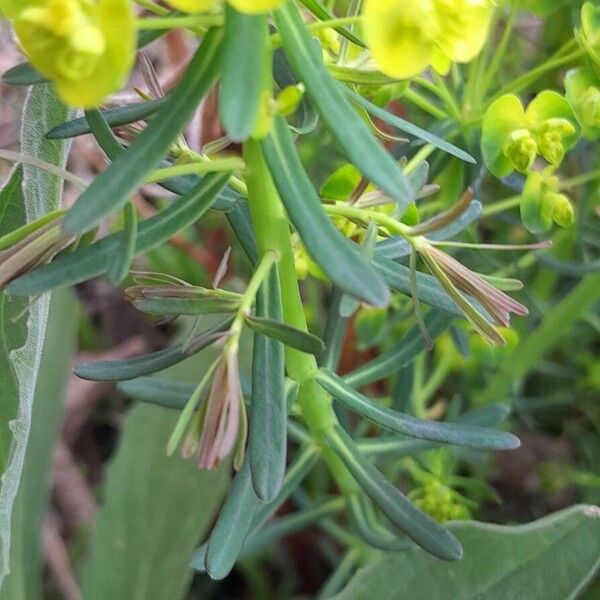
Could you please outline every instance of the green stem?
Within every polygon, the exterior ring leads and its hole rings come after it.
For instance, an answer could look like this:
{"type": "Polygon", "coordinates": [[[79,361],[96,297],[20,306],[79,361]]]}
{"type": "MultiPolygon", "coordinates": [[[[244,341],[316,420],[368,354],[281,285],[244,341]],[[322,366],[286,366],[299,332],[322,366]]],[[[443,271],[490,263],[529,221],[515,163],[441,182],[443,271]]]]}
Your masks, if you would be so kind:
{"type": "Polygon", "coordinates": [[[180,164],[156,170],[147,178],[147,183],[154,183],[167,180],[171,178],[193,174],[196,175],[202,175],[213,172],[242,170],[245,166],[243,161],[240,158],[234,157],[208,160],[201,162],[196,162],[180,164]]]}
{"type": "Polygon", "coordinates": [[[443,110],[438,107],[429,100],[414,90],[407,88],[403,94],[404,98],[416,106],[437,119],[444,119],[448,118],[448,114],[443,110]]]}
{"type": "Polygon", "coordinates": [[[163,30],[183,27],[190,28],[205,28],[217,26],[222,26],[224,21],[222,15],[184,15],[182,16],[148,18],[142,18],[136,19],[137,27],[141,30],[163,30]]]}
{"type": "Polygon", "coordinates": [[[600,178],[600,169],[596,169],[585,173],[584,173],[562,181],[559,184],[559,189],[562,190],[580,186],[600,178]]]}
{"type": "MultiPolygon", "coordinates": [[[[284,322],[303,331],[308,331],[297,279],[292,248],[289,222],[265,161],[259,142],[250,140],[244,144],[244,157],[247,167],[246,175],[250,210],[257,243],[260,252],[275,251],[280,257],[279,268],[284,322]]],[[[341,461],[325,443],[325,437],[338,423],[333,409],[332,398],[313,379],[318,367],[315,357],[286,346],[286,369],[290,377],[301,385],[297,401],[302,414],[332,473],[345,494],[353,493],[359,487],[341,461]]]]}
{"type": "Polygon", "coordinates": [[[483,216],[488,216],[492,215],[517,207],[520,203],[521,199],[521,195],[515,195],[495,202],[491,204],[484,207],[483,212],[483,216]]]}

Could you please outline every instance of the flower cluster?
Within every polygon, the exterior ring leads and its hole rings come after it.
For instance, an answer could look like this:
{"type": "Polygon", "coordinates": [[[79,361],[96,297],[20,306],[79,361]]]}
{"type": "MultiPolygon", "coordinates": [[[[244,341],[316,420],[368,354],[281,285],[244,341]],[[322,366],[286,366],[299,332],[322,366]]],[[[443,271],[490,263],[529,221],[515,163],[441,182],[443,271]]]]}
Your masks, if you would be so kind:
{"type": "Polygon", "coordinates": [[[0,9],[12,20],[22,48],[37,70],[52,81],[61,97],[70,105],[86,108],[97,106],[106,96],[119,88],[127,77],[134,60],[136,42],[134,17],[132,1],[126,0],[0,0],[0,9]]]}
{"type": "Polygon", "coordinates": [[[469,62],[479,53],[486,39],[493,10],[492,0],[415,0],[409,3],[402,0],[366,0],[363,11],[366,41],[379,68],[390,77],[407,78],[418,74],[431,65],[441,73],[447,73],[451,62],[469,62]]]}

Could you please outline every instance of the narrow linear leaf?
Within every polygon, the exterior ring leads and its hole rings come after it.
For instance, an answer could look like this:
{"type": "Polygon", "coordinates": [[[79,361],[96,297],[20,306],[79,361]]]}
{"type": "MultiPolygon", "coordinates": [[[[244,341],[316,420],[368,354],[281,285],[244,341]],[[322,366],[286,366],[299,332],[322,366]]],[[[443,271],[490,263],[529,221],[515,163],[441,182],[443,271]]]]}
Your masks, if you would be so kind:
{"type": "MultiPolygon", "coordinates": [[[[116,251],[119,241],[119,233],[109,235],[87,247],[60,256],[52,262],[26,274],[16,279],[7,288],[8,293],[19,296],[33,296],[60,286],[72,285],[105,274],[109,267],[111,257],[116,251]]],[[[158,246],[199,219],[215,202],[218,194],[229,177],[229,173],[214,173],[204,177],[190,193],[178,199],[158,214],[140,223],[136,242],[135,255],[139,255],[158,246]]]]}
{"type": "MultiPolygon", "coordinates": [[[[355,388],[384,378],[399,371],[414,360],[425,349],[425,345],[422,334],[418,326],[414,326],[411,330],[406,333],[399,342],[376,357],[344,376],[344,381],[349,385],[355,388]]],[[[455,318],[441,311],[432,310],[425,316],[424,321],[430,338],[434,340],[450,327],[455,318]]]]}
{"type": "Polygon", "coordinates": [[[202,298],[144,298],[133,301],[134,306],[139,310],[148,314],[155,315],[192,315],[215,314],[235,312],[240,304],[235,300],[216,298],[202,298]]]}
{"type": "Polygon", "coordinates": [[[254,492],[249,461],[246,460],[240,471],[236,475],[223,507],[208,540],[205,559],[205,568],[212,579],[223,579],[232,569],[242,550],[244,542],[256,515],[263,504],[254,492]]]}
{"type": "MultiPolygon", "coordinates": [[[[284,379],[285,365],[283,344],[257,330],[254,341],[252,368],[252,400],[250,408],[249,441],[249,456],[252,481],[255,492],[260,499],[267,502],[273,500],[280,491],[285,472],[287,440],[287,410],[284,379]]],[[[256,296],[256,314],[269,320],[279,321],[283,316],[278,272],[276,264],[256,296]]]]}
{"type": "Polygon", "coordinates": [[[391,521],[426,551],[441,559],[455,561],[462,557],[462,547],[456,538],[446,529],[418,509],[397,489],[367,460],[360,454],[351,438],[341,427],[336,426],[335,430],[327,437],[327,441],[342,460],[365,492],[391,521]]]}
{"type": "Polygon", "coordinates": [[[323,210],[313,186],[304,169],[296,152],[291,135],[284,118],[279,116],[274,119],[274,127],[270,134],[262,143],[266,159],[284,205],[292,221],[310,254],[332,281],[342,289],[370,304],[385,306],[389,300],[389,291],[383,282],[357,248],[335,228],[323,210]]]}
{"type": "MultiPolygon", "coordinates": [[[[316,0],[301,0],[301,4],[313,14],[318,19],[322,21],[335,19],[335,15],[328,10],[324,5],[316,0]]],[[[346,28],[344,27],[334,27],[335,30],[349,41],[361,47],[366,48],[366,44],[346,28]]]]}
{"type": "Polygon", "coordinates": [[[1,80],[4,84],[15,86],[25,86],[36,85],[42,83],[47,83],[48,79],[37,71],[29,62],[23,62],[11,68],[2,74],[1,80]]]}
{"type": "Polygon", "coordinates": [[[185,349],[183,344],[178,344],[153,353],[128,359],[111,361],[99,361],[91,363],[83,363],[76,366],[74,371],[77,376],[83,379],[98,381],[118,381],[130,379],[157,372],[182,361],[199,352],[216,341],[221,333],[226,331],[231,322],[231,318],[208,330],[196,338],[185,349]]]}
{"type": "Polygon", "coordinates": [[[224,129],[232,140],[240,142],[248,138],[253,130],[259,108],[263,86],[262,72],[265,66],[268,41],[267,16],[242,14],[227,4],[225,11],[225,27],[222,50],[223,75],[220,83],[219,112],[224,129]]]}
{"type": "Polygon", "coordinates": [[[136,210],[130,201],[124,208],[124,225],[122,231],[118,233],[120,237],[116,253],[113,254],[107,273],[108,280],[115,285],[119,284],[128,274],[131,263],[135,254],[138,229],[138,222],[136,210]]]}
{"type": "Polygon", "coordinates": [[[413,199],[414,192],[399,166],[392,157],[379,143],[371,133],[368,126],[354,110],[335,81],[331,76],[322,61],[321,53],[316,51],[297,7],[292,2],[286,2],[282,7],[274,11],[275,21],[282,38],[283,45],[293,70],[306,87],[308,95],[329,130],[351,162],[356,165],[367,179],[380,187],[405,209],[413,199]]]}
{"type": "Polygon", "coordinates": [[[211,30],[207,34],[203,42],[191,60],[182,79],[165,104],[148,126],[135,140],[126,151],[119,154],[105,171],[101,173],[83,193],[65,216],[64,231],[73,234],[87,231],[97,224],[105,215],[123,205],[142,183],[149,172],[156,168],[196,109],[199,102],[217,78],[218,66],[217,56],[221,37],[219,30],[211,30]]]}
{"type": "Polygon", "coordinates": [[[391,409],[373,401],[350,386],[342,379],[330,371],[322,369],[316,374],[316,380],[325,390],[352,410],[382,427],[401,434],[417,438],[463,446],[479,448],[488,448],[497,450],[514,449],[520,445],[518,438],[510,433],[482,427],[453,423],[433,421],[419,419],[391,409]]]}
{"type": "Polygon", "coordinates": [[[277,340],[287,345],[307,353],[319,356],[325,349],[325,344],[318,336],[295,328],[276,320],[246,314],[245,319],[246,324],[254,331],[277,340]]]}
{"type": "Polygon", "coordinates": [[[120,382],[117,386],[118,390],[127,397],[144,402],[175,409],[182,409],[194,391],[196,386],[167,379],[152,377],[139,377],[134,379],[120,382]]]}
{"type": "Polygon", "coordinates": [[[378,118],[402,131],[407,134],[412,135],[468,163],[476,164],[476,161],[470,154],[448,142],[413,124],[377,106],[350,89],[344,86],[340,86],[351,101],[361,106],[374,117],[378,118]]]}
{"type": "Polygon", "coordinates": [[[504,600],[508,598],[527,598],[570,599],[587,596],[581,593],[598,571],[600,550],[600,508],[593,506],[580,505],[569,508],[526,525],[504,526],[473,522],[455,522],[448,527],[463,545],[465,557],[458,563],[446,564],[416,551],[384,556],[358,572],[343,591],[332,600],[394,600],[405,597],[414,600],[448,600],[465,599],[504,600]]]}
{"type": "MultiPolygon", "coordinates": [[[[112,108],[99,111],[102,115],[110,127],[114,127],[129,124],[146,118],[154,114],[167,103],[168,97],[155,99],[131,104],[125,106],[112,108]]],[[[49,139],[62,139],[71,138],[91,133],[91,129],[86,117],[80,117],[66,122],[59,125],[50,130],[45,136],[49,139]]]]}

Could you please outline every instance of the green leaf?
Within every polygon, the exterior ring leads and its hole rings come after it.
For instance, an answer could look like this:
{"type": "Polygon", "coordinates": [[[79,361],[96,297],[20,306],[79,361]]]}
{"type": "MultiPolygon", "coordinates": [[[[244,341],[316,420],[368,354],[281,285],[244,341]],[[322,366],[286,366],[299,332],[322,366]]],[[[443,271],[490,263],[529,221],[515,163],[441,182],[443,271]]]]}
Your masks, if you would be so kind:
{"type": "Polygon", "coordinates": [[[520,445],[518,438],[510,433],[482,427],[419,419],[394,410],[372,400],[351,387],[342,379],[330,371],[321,369],[317,374],[315,379],[326,391],[353,411],[381,426],[392,431],[415,438],[477,448],[488,448],[496,450],[514,449],[520,445]]]}
{"type": "Polygon", "coordinates": [[[464,557],[459,563],[447,564],[415,551],[386,555],[358,572],[344,590],[335,596],[335,600],[393,600],[406,597],[412,600],[456,600],[473,600],[481,598],[488,600],[504,600],[508,598],[551,598],[562,599],[579,597],[598,569],[600,550],[600,513],[597,507],[580,505],[559,512],[526,525],[514,526],[503,526],[471,522],[459,522],[448,526],[464,547],[464,557]]]}
{"type": "Polygon", "coordinates": [[[122,231],[118,234],[120,237],[118,245],[117,252],[113,254],[107,273],[107,278],[113,285],[117,285],[124,280],[128,273],[131,265],[132,260],[135,254],[138,228],[138,221],[136,209],[131,202],[125,204],[124,213],[124,225],[122,231]]]}
{"type": "Polygon", "coordinates": [[[249,315],[245,315],[245,323],[254,331],[270,337],[283,343],[287,346],[289,346],[310,354],[319,355],[325,350],[325,344],[318,336],[298,329],[276,320],[272,319],[249,315]]]}
{"type": "MultiPolygon", "coordinates": [[[[105,237],[91,245],[71,253],[63,254],[52,262],[20,277],[10,284],[7,289],[10,294],[20,296],[36,295],[60,286],[71,285],[102,275],[108,271],[111,257],[117,250],[119,242],[119,234],[115,233],[105,237]]],[[[139,226],[135,252],[137,256],[158,246],[199,219],[215,202],[218,194],[228,179],[228,173],[215,173],[203,177],[198,185],[187,194],[176,200],[165,209],[156,215],[141,222],[139,226]]]]}
{"type": "Polygon", "coordinates": [[[80,233],[91,229],[107,214],[123,205],[143,182],[149,172],[156,168],[196,109],[199,102],[215,81],[219,62],[217,58],[221,35],[218,30],[210,30],[190,62],[182,79],[167,101],[144,131],[135,140],[126,151],[120,153],[106,170],[102,172],[84,192],[65,216],[64,229],[66,233],[80,233]]]}
{"type": "Polygon", "coordinates": [[[137,299],[133,301],[134,306],[139,310],[148,314],[155,315],[192,315],[215,314],[235,312],[239,305],[239,301],[229,299],[205,297],[198,298],[147,298],[137,299]]]}
{"type": "Polygon", "coordinates": [[[313,46],[311,37],[296,6],[290,2],[286,2],[282,7],[274,11],[275,21],[281,35],[284,48],[291,66],[298,77],[305,85],[311,101],[321,116],[324,123],[350,161],[358,167],[366,178],[381,188],[398,202],[399,206],[406,208],[413,199],[414,192],[399,166],[392,157],[379,143],[371,133],[368,126],[353,109],[340,88],[324,66],[321,55],[313,46]]]}
{"type": "Polygon", "coordinates": [[[445,560],[455,561],[460,559],[462,555],[462,548],[457,539],[447,530],[417,508],[374,467],[357,449],[353,441],[341,427],[336,426],[334,432],[328,435],[327,440],[333,449],[340,457],[365,492],[379,507],[388,518],[422,548],[431,554],[445,560]]]}
{"type": "Polygon", "coordinates": [[[123,381],[117,384],[117,388],[122,394],[133,399],[169,408],[178,409],[183,409],[186,403],[195,390],[195,386],[167,379],[154,377],[139,377],[134,379],[123,381]]]}
{"type": "MultiPolygon", "coordinates": [[[[165,97],[122,106],[99,111],[110,127],[120,126],[135,122],[146,118],[154,114],[167,103],[169,97],[165,97]]],[[[80,117],[61,124],[51,129],[45,136],[49,139],[63,139],[75,137],[91,133],[91,129],[86,117],[80,117]]]]}
{"type": "MultiPolygon", "coordinates": [[[[20,316],[26,323],[26,334],[21,328],[14,332],[12,324],[7,328],[9,337],[20,342],[12,347],[6,346],[2,349],[14,370],[16,397],[18,401],[18,413],[14,417],[11,428],[12,436],[12,448],[0,484],[0,586],[9,569],[8,563],[10,552],[12,507],[19,487],[29,440],[34,397],[38,383],[38,375],[45,336],[50,300],[48,294],[39,298],[30,306],[28,315],[20,316]]],[[[21,149],[24,154],[64,168],[69,147],[69,143],[44,140],[43,134],[51,127],[69,117],[70,112],[58,99],[50,86],[32,87],[26,98],[22,116],[21,149]]],[[[26,222],[31,222],[57,210],[61,203],[63,182],[60,178],[29,165],[22,165],[22,197],[18,193],[12,202],[22,200],[26,222]]]]}
{"type": "MultiPolygon", "coordinates": [[[[318,20],[323,21],[334,19],[336,18],[334,14],[328,10],[324,5],[316,0],[301,0],[301,4],[313,14],[318,20]]],[[[336,31],[351,42],[362,48],[366,48],[366,44],[346,28],[344,27],[334,27],[335,31],[336,31]]]]}
{"type": "MultiPolygon", "coordinates": [[[[399,371],[405,366],[411,363],[425,348],[423,337],[419,328],[416,325],[408,332],[393,346],[389,348],[376,357],[344,376],[344,381],[354,387],[358,387],[382,379],[399,371]]],[[[424,320],[429,336],[433,340],[447,330],[455,318],[440,311],[429,311],[424,320]]]]}
{"type": "MultiPolygon", "coordinates": [[[[0,600],[42,598],[42,524],[48,508],[52,469],[52,451],[60,430],[65,390],[75,349],[77,333],[77,305],[72,294],[65,290],[53,294],[49,311],[48,324],[33,407],[30,435],[20,487],[15,500],[11,526],[13,534],[10,557],[11,571],[0,590],[0,600]]],[[[4,367],[0,365],[0,372],[6,374],[4,367]]],[[[6,397],[0,392],[3,404],[6,397]]]]}
{"type": "MultiPolygon", "coordinates": [[[[4,292],[0,292],[0,374],[0,431],[0,473],[3,472],[8,461],[10,449],[12,444],[12,434],[8,424],[17,416],[18,406],[18,384],[10,357],[11,351],[22,346],[25,342],[27,334],[26,319],[17,317],[27,311],[27,302],[22,299],[8,297],[4,292]]],[[[0,238],[22,226],[25,219],[24,200],[22,190],[23,171],[20,166],[14,170],[5,186],[0,191],[0,238]]]]}
{"type": "Polygon", "coordinates": [[[74,371],[77,376],[83,379],[98,381],[120,381],[130,379],[157,372],[176,364],[201,351],[213,343],[219,338],[219,334],[226,331],[232,320],[229,319],[209,329],[193,340],[191,344],[178,344],[153,353],[128,359],[109,361],[98,361],[91,363],[82,363],[76,366],[74,371]]]}
{"type": "Polygon", "coordinates": [[[244,464],[234,479],[226,500],[209,538],[205,558],[205,568],[212,579],[222,579],[229,574],[242,550],[244,542],[256,515],[263,504],[254,491],[253,487],[249,459],[244,464]]]}
{"type": "MultiPolygon", "coordinates": [[[[83,597],[90,600],[147,598],[183,600],[188,592],[191,578],[188,562],[191,552],[209,525],[226,488],[229,477],[227,467],[212,472],[199,471],[194,463],[177,457],[168,458],[165,453],[167,441],[177,419],[177,413],[154,406],[137,405],[132,409],[125,420],[119,447],[107,473],[103,491],[105,501],[96,518],[89,560],[83,570],[83,597]]],[[[209,357],[205,360],[194,360],[174,368],[169,375],[179,381],[192,382],[208,363],[209,357]]]]}
{"type": "Polygon", "coordinates": [[[48,82],[48,80],[42,75],[28,62],[23,62],[11,68],[2,75],[1,80],[4,84],[16,86],[29,86],[48,82]]]}
{"type": "Polygon", "coordinates": [[[333,225],[323,210],[316,192],[301,163],[294,146],[292,138],[285,121],[282,117],[275,117],[273,131],[262,142],[266,160],[284,205],[291,220],[312,257],[335,284],[349,293],[371,304],[378,305],[386,305],[389,299],[389,291],[379,277],[353,244],[342,236],[333,225]]]}
{"type": "MultiPolygon", "coordinates": [[[[252,400],[250,408],[249,438],[248,446],[251,476],[256,495],[262,500],[267,502],[273,500],[280,491],[285,471],[287,440],[287,411],[284,378],[285,367],[284,360],[284,347],[282,343],[266,335],[264,331],[255,330],[252,369],[252,400]]],[[[255,311],[259,319],[263,318],[269,322],[278,324],[283,319],[279,278],[276,264],[257,294],[255,311]]]]}
{"type": "Polygon", "coordinates": [[[219,112],[224,129],[232,140],[239,142],[248,138],[253,131],[260,105],[264,79],[262,74],[265,67],[268,42],[267,16],[242,14],[227,4],[225,11],[226,16],[222,52],[222,74],[219,97],[219,112]]]}
{"type": "Polygon", "coordinates": [[[370,114],[374,117],[378,118],[385,122],[406,133],[424,141],[464,161],[475,164],[476,160],[469,154],[463,150],[441,138],[377,106],[345,86],[341,86],[344,91],[351,101],[361,106],[370,114]]]}

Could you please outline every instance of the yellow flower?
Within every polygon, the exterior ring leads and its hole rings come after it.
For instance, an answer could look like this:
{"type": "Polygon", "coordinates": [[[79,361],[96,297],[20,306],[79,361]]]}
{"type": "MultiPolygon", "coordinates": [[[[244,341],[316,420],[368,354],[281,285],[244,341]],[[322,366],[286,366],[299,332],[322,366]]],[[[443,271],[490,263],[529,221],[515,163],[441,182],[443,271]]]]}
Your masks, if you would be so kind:
{"type": "Polygon", "coordinates": [[[489,0],[434,0],[436,9],[440,23],[440,35],[437,41],[440,49],[451,61],[463,63],[471,61],[480,52],[487,37],[489,26],[493,11],[493,6],[489,0]]]}
{"type": "Polygon", "coordinates": [[[432,0],[415,0],[409,3],[402,0],[366,0],[363,11],[365,39],[375,60],[383,72],[392,77],[407,78],[422,72],[431,62],[435,47],[435,40],[439,34],[439,25],[432,0]]]}
{"type": "Polygon", "coordinates": [[[167,3],[176,9],[188,13],[197,13],[209,11],[220,4],[219,0],[167,0],[167,3]]]}
{"type": "MultiPolygon", "coordinates": [[[[247,14],[259,14],[264,13],[281,5],[284,0],[228,0],[229,4],[238,11],[247,14]]],[[[177,9],[189,13],[198,13],[208,11],[218,6],[222,3],[220,0],[167,0],[168,4],[177,9]]]]}
{"type": "Polygon", "coordinates": [[[401,0],[366,0],[363,9],[365,38],[375,60],[383,72],[392,77],[405,78],[418,74],[431,64],[440,72],[447,72],[451,61],[468,62],[479,53],[486,39],[493,10],[492,0],[415,0],[408,2],[401,0]]]}
{"type": "Polygon", "coordinates": [[[229,4],[239,12],[250,14],[258,14],[267,12],[283,4],[283,0],[228,0],[229,4]]]}
{"type": "Polygon", "coordinates": [[[44,75],[53,81],[60,96],[70,105],[86,108],[97,106],[105,97],[119,88],[127,77],[135,56],[135,25],[132,3],[127,0],[31,0],[23,2],[18,10],[14,10],[14,5],[8,4],[10,14],[21,45],[33,65],[44,75]]]}

